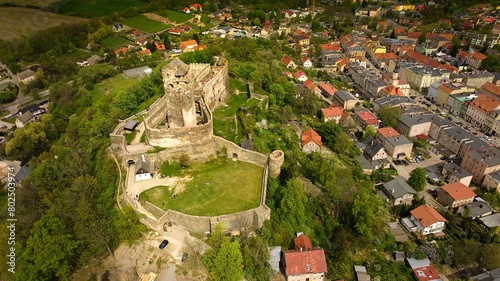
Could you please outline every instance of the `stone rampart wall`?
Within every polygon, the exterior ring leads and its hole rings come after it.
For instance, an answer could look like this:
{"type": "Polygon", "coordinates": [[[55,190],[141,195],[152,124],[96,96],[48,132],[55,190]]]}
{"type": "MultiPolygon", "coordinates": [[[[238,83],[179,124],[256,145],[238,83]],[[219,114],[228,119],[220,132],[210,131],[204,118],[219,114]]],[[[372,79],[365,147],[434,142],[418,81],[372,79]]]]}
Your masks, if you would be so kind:
{"type": "Polygon", "coordinates": [[[268,160],[268,156],[264,154],[249,150],[244,149],[235,144],[234,143],[217,136],[213,136],[213,140],[214,140],[216,144],[217,150],[221,150],[224,146],[227,151],[227,157],[232,159],[236,155],[238,160],[241,161],[250,163],[255,164],[261,166],[265,166],[268,160]]]}

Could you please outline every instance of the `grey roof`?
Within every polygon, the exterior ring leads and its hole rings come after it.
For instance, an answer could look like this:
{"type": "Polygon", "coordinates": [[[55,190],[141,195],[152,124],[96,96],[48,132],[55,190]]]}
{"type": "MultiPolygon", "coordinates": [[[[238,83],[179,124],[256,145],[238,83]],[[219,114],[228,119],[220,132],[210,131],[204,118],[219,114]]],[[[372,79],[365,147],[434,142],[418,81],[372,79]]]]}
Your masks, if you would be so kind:
{"type": "Polygon", "coordinates": [[[495,213],[495,214],[487,216],[479,219],[487,226],[491,228],[492,227],[496,227],[500,226],[500,213],[495,213]]]}
{"type": "Polygon", "coordinates": [[[451,126],[455,126],[456,125],[452,122],[446,119],[441,118],[437,116],[435,116],[432,121],[433,124],[439,127],[441,127],[445,125],[451,126]]]}
{"type": "Polygon", "coordinates": [[[396,261],[404,261],[404,260],[406,257],[406,255],[404,251],[394,251],[394,256],[396,261]]]}
{"type": "Polygon", "coordinates": [[[410,267],[413,269],[429,266],[431,263],[429,259],[427,258],[420,260],[413,258],[407,258],[406,260],[410,267]]]}
{"type": "Polygon", "coordinates": [[[411,144],[413,143],[407,138],[403,135],[399,135],[401,136],[395,136],[387,138],[386,139],[391,145],[395,147],[400,145],[404,145],[411,144]]]}
{"type": "Polygon", "coordinates": [[[496,268],[496,269],[491,270],[472,277],[470,278],[474,281],[500,281],[500,268],[496,268]]]}
{"type": "Polygon", "coordinates": [[[254,151],[253,150],[253,144],[251,139],[247,139],[245,140],[240,143],[240,147],[244,148],[245,149],[254,151]]]}
{"type": "Polygon", "coordinates": [[[133,68],[133,69],[124,70],[123,73],[126,77],[130,78],[131,77],[142,77],[148,75],[152,72],[152,69],[150,67],[146,66],[142,66],[142,67],[133,68]]]}
{"type": "Polygon", "coordinates": [[[124,126],[125,131],[126,130],[133,131],[135,128],[139,123],[138,121],[134,120],[130,119],[132,120],[128,120],[124,126]]]}
{"type": "Polygon", "coordinates": [[[357,276],[357,280],[360,281],[370,281],[371,279],[367,272],[366,267],[362,266],[356,266],[355,264],[354,269],[355,271],[357,276]]]}
{"type": "Polygon", "coordinates": [[[493,211],[489,204],[487,202],[475,201],[468,204],[467,205],[469,208],[470,212],[470,216],[474,218],[479,217],[492,212],[493,211]]]}
{"type": "Polygon", "coordinates": [[[379,141],[374,141],[374,142],[368,145],[367,146],[365,149],[365,155],[367,155],[371,160],[380,150],[384,149],[383,148],[379,141]]]}
{"type": "Polygon", "coordinates": [[[273,270],[276,272],[279,272],[280,270],[279,265],[281,258],[281,246],[277,246],[273,247],[269,247],[269,252],[270,256],[268,262],[273,270]]]}
{"type": "Polygon", "coordinates": [[[34,75],[34,71],[30,70],[32,69],[28,69],[24,71],[18,73],[17,76],[19,80],[23,80],[30,77],[34,75]]]}
{"type": "Polygon", "coordinates": [[[460,178],[463,178],[468,177],[473,175],[468,171],[462,168],[456,164],[452,162],[448,162],[444,164],[443,169],[443,170],[447,170],[449,173],[454,175],[460,178]]]}
{"type": "Polygon", "coordinates": [[[135,173],[135,174],[139,174],[152,173],[153,171],[153,167],[152,163],[148,160],[142,155],[140,159],[136,162],[135,173]]]}
{"type": "Polygon", "coordinates": [[[366,158],[361,155],[357,155],[356,158],[359,162],[361,167],[365,170],[373,170],[373,166],[366,160],[366,158]]]}
{"type": "Polygon", "coordinates": [[[387,196],[392,197],[395,199],[400,198],[407,194],[417,194],[417,192],[403,180],[396,178],[384,184],[384,192],[387,196]]]}
{"type": "Polygon", "coordinates": [[[355,265],[354,268],[355,272],[358,273],[367,273],[367,270],[365,266],[359,266],[355,265]]]}
{"type": "Polygon", "coordinates": [[[175,76],[178,77],[184,76],[188,71],[188,67],[187,67],[182,66],[178,67],[175,73],[175,76]]]}
{"type": "Polygon", "coordinates": [[[28,111],[17,118],[20,122],[24,124],[26,123],[33,118],[33,115],[31,111],[28,111]]]}
{"type": "Polygon", "coordinates": [[[14,177],[15,181],[19,183],[29,175],[30,171],[29,164],[24,164],[19,171],[14,177]]]}
{"type": "Polygon", "coordinates": [[[488,176],[498,181],[500,181],[500,171],[495,171],[497,172],[493,172],[486,175],[487,176],[488,176]]]}
{"type": "Polygon", "coordinates": [[[355,99],[351,94],[346,91],[342,90],[340,90],[336,92],[335,95],[336,96],[341,100],[344,102],[350,100],[355,100],[355,99]]]}
{"type": "Polygon", "coordinates": [[[377,104],[381,107],[388,106],[396,106],[403,103],[413,103],[413,102],[409,97],[403,96],[399,96],[389,95],[378,99],[373,102],[377,104]]]}
{"type": "Polygon", "coordinates": [[[404,123],[407,127],[411,127],[415,125],[430,122],[434,119],[435,115],[433,114],[414,114],[416,115],[410,114],[403,114],[399,122],[404,123]]]}
{"type": "Polygon", "coordinates": [[[482,159],[481,161],[485,163],[490,167],[500,165],[500,151],[498,148],[494,147],[483,147],[485,148],[481,148],[474,150],[468,152],[474,157],[478,159],[482,159]]]}

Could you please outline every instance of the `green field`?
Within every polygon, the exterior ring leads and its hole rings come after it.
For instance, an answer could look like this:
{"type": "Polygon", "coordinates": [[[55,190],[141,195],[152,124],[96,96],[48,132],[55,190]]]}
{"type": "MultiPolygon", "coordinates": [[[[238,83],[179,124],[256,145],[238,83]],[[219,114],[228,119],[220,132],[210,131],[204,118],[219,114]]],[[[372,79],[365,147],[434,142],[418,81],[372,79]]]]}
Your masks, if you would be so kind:
{"type": "Polygon", "coordinates": [[[168,28],[169,26],[160,22],[150,19],[145,16],[141,15],[139,15],[131,18],[127,18],[123,20],[123,24],[143,31],[154,33],[168,28]]]}
{"type": "Polygon", "coordinates": [[[214,216],[242,211],[258,207],[260,200],[260,196],[263,167],[243,162],[226,159],[217,159],[204,163],[196,163],[189,171],[184,171],[183,175],[188,175],[192,177],[191,181],[187,183],[185,189],[174,198],[172,197],[173,192],[167,186],[158,186],[148,190],[140,194],[140,198],[141,202],[148,201],[165,210],[171,209],[192,215],[214,216]]]}
{"type": "Polygon", "coordinates": [[[194,17],[193,16],[193,15],[171,10],[165,10],[161,11],[155,12],[157,14],[163,17],[164,17],[168,18],[171,22],[182,23],[187,21],[194,17]]]}
{"type": "Polygon", "coordinates": [[[88,17],[95,17],[102,16],[106,15],[129,8],[134,7],[145,5],[145,2],[138,0],[63,0],[58,2],[58,4],[61,9],[63,13],[88,17]]]}
{"type": "Polygon", "coordinates": [[[248,100],[248,99],[246,94],[241,94],[237,95],[233,94],[234,95],[230,95],[229,99],[226,101],[227,107],[222,105],[217,108],[214,112],[213,114],[214,118],[221,117],[230,117],[236,114],[239,108],[245,105],[248,100]]]}
{"type": "Polygon", "coordinates": [[[112,49],[116,49],[122,46],[124,46],[133,43],[133,42],[117,36],[108,36],[110,37],[103,38],[100,42],[101,45],[105,47],[108,47],[112,49]]]}
{"type": "Polygon", "coordinates": [[[136,78],[127,78],[121,73],[113,77],[106,79],[99,83],[95,85],[93,90],[90,91],[92,99],[93,104],[104,97],[108,94],[113,94],[121,90],[125,90],[138,83],[140,80],[136,78]]]}

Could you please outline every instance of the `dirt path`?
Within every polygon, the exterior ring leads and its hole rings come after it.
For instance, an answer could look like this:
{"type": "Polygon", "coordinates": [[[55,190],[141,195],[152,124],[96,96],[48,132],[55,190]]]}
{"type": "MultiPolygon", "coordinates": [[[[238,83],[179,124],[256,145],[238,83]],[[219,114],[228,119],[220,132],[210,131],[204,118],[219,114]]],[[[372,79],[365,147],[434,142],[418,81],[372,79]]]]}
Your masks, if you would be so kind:
{"type": "Polygon", "coordinates": [[[144,13],[143,15],[150,19],[161,22],[165,24],[169,24],[172,23],[169,19],[161,16],[157,14],[151,13],[144,13]]]}

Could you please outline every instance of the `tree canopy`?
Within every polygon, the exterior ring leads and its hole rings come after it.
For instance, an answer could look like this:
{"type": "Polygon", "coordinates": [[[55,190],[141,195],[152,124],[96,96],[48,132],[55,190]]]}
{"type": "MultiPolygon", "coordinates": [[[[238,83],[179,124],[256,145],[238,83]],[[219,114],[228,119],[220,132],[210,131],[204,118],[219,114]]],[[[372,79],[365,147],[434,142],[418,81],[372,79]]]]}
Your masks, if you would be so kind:
{"type": "Polygon", "coordinates": [[[427,173],[424,168],[419,167],[410,172],[410,176],[407,182],[415,191],[423,191],[426,185],[426,181],[427,173]]]}

